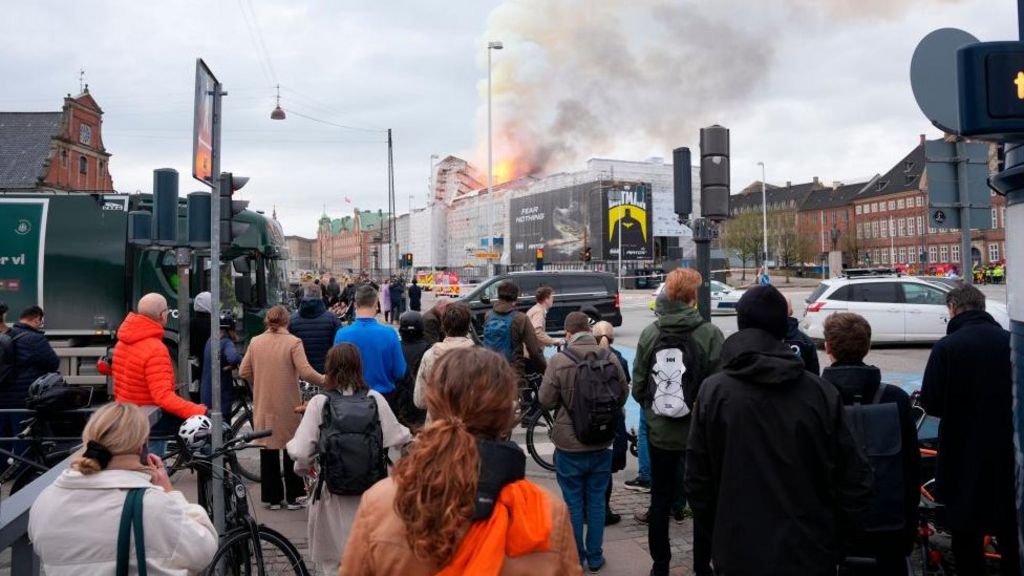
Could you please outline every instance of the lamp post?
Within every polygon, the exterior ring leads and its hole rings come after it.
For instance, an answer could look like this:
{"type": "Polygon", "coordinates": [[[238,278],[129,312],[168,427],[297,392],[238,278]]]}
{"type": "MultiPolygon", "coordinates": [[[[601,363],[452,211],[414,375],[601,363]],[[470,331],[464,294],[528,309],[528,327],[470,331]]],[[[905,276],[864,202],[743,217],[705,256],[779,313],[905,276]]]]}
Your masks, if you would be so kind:
{"type": "Polygon", "coordinates": [[[609,192],[609,200],[618,203],[619,211],[617,222],[618,252],[617,279],[618,289],[621,293],[622,287],[622,218],[623,214],[622,201],[623,194],[621,190],[614,188],[609,192]]]}
{"type": "MultiPolygon", "coordinates": [[[[493,198],[492,194],[493,180],[493,149],[492,126],[492,51],[504,49],[501,41],[493,41],[488,43],[488,87],[487,110],[488,142],[487,198],[487,221],[486,229],[487,239],[486,246],[489,252],[493,252],[493,212],[492,208],[493,198]]],[[[488,276],[494,276],[494,265],[493,258],[488,258],[488,276]]]]}
{"type": "Polygon", "coordinates": [[[768,237],[767,214],[766,189],[766,167],[764,162],[757,162],[762,171],[762,205],[763,227],[763,266],[766,273],[768,266],[768,237]]]}

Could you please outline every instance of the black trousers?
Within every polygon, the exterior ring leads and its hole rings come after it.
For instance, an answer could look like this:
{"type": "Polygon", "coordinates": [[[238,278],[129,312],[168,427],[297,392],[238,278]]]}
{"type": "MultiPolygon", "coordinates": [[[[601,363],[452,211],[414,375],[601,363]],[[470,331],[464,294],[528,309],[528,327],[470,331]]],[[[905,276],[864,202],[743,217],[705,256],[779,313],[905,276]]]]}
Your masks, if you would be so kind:
{"type": "Polygon", "coordinates": [[[262,502],[269,504],[295,503],[298,498],[305,495],[304,481],[294,472],[294,464],[286,451],[260,448],[260,457],[262,502]],[[284,468],[282,473],[281,463],[282,455],[284,468]]]}
{"type": "MultiPolygon", "coordinates": [[[[653,563],[651,574],[655,576],[668,575],[671,558],[671,551],[669,537],[669,520],[673,506],[679,495],[679,482],[677,471],[685,455],[685,451],[665,450],[649,444],[649,450],[651,462],[651,503],[648,522],[648,536],[650,552],[653,563]]],[[[700,576],[712,573],[710,569],[711,551],[711,541],[709,536],[694,524],[694,573],[700,576]]]]}
{"type": "MultiPolygon", "coordinates": [[[[952,535],[952,547],[957,573],[961,576],[983,576],[988,574],[983,546],[983,534],[974,532],[953,530],[952,535]]],[[[1020,573],[1020,561],[1016,530],[1007,530],[1003,532],[995,534],[999,544],[1000,559],[1000,574],[1006,575],[1011,574],[1015,575],[1020,573]]]]}

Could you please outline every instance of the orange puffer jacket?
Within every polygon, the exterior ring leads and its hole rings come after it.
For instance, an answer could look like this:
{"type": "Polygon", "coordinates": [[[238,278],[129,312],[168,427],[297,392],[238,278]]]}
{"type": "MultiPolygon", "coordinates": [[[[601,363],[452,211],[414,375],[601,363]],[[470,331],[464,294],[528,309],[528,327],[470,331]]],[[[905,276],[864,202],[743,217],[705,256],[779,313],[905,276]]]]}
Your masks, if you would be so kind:
{"type": "Polygon", "coordinates": [[[206,413],[207,407],[184,400],[175,393],[174,374],[169,352],[163,343],[164,328],[157,322],[138,313],[129,313],[117,333],[118,341],[114,349],[113,358],[114,396],[117,401],[139,405],[156,405],[166,412],[185,418],[206,413]]]}

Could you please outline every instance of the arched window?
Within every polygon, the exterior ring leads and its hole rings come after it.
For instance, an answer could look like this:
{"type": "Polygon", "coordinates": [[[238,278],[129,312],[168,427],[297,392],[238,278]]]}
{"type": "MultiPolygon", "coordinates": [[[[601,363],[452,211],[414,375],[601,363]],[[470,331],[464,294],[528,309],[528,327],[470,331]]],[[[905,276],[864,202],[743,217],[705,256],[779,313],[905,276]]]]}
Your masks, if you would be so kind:
{"type": "Polygon", "coordinates": [[[79,156],[79,170],[80,174],[87,175],[88,171],[88,159],[84,156],[79,156]]]}

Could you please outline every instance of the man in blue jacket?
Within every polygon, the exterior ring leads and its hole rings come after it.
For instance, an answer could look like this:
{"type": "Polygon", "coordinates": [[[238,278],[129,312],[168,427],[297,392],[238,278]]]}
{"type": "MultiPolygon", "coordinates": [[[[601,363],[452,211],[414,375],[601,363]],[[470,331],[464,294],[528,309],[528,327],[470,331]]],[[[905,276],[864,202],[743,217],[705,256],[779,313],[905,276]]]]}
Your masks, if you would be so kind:
{"type": "Polygon", "coordinates": [[[363,366],[364,378],[368,386],[384,396],[395,411],[396,389],[395,383],[405,375],[407,368],[398,334],[393,328],[379,323],[376,318],[378,295],[377,290],[367,283],[356,288],[355,298],[356,318],[351,325],[338,331],[333,344],[351,343],[359,349],[363,366]]]}
{"type": "MultiPolygon", "coordinates": [[[[38,306],[30,306],[23,311],[9,333],[12,340],[14,361],[12,369],[5,382],[0,383],[0,408],[25,410],[28,388],[36,379],[45,374],[59,370],[59,359],[49,343],[42,330],[44,323],[44,311],[38,306]]],[[[14,437],[21,431],[21,421],[25,419],[26,414],[0,414],[0,437],[14,437]]],[[[0,470],[7,468],[7,457],[0,458],[0,470]]],[[[22,451],[20,443],[15,443],[13,448],[17,453],[22,451]]]]}
{"type": "Polygon", "coordinates": [[[327,352],[332,347],[334,337],[341,325],[337,317],[326,309],[317,286],[311,284],[306,286],[298,311],[292,314],[289,321],[289,331],[301,340],[308,361],[313,368],[322,375],[325,371],[324,366],[327,352]]]}

